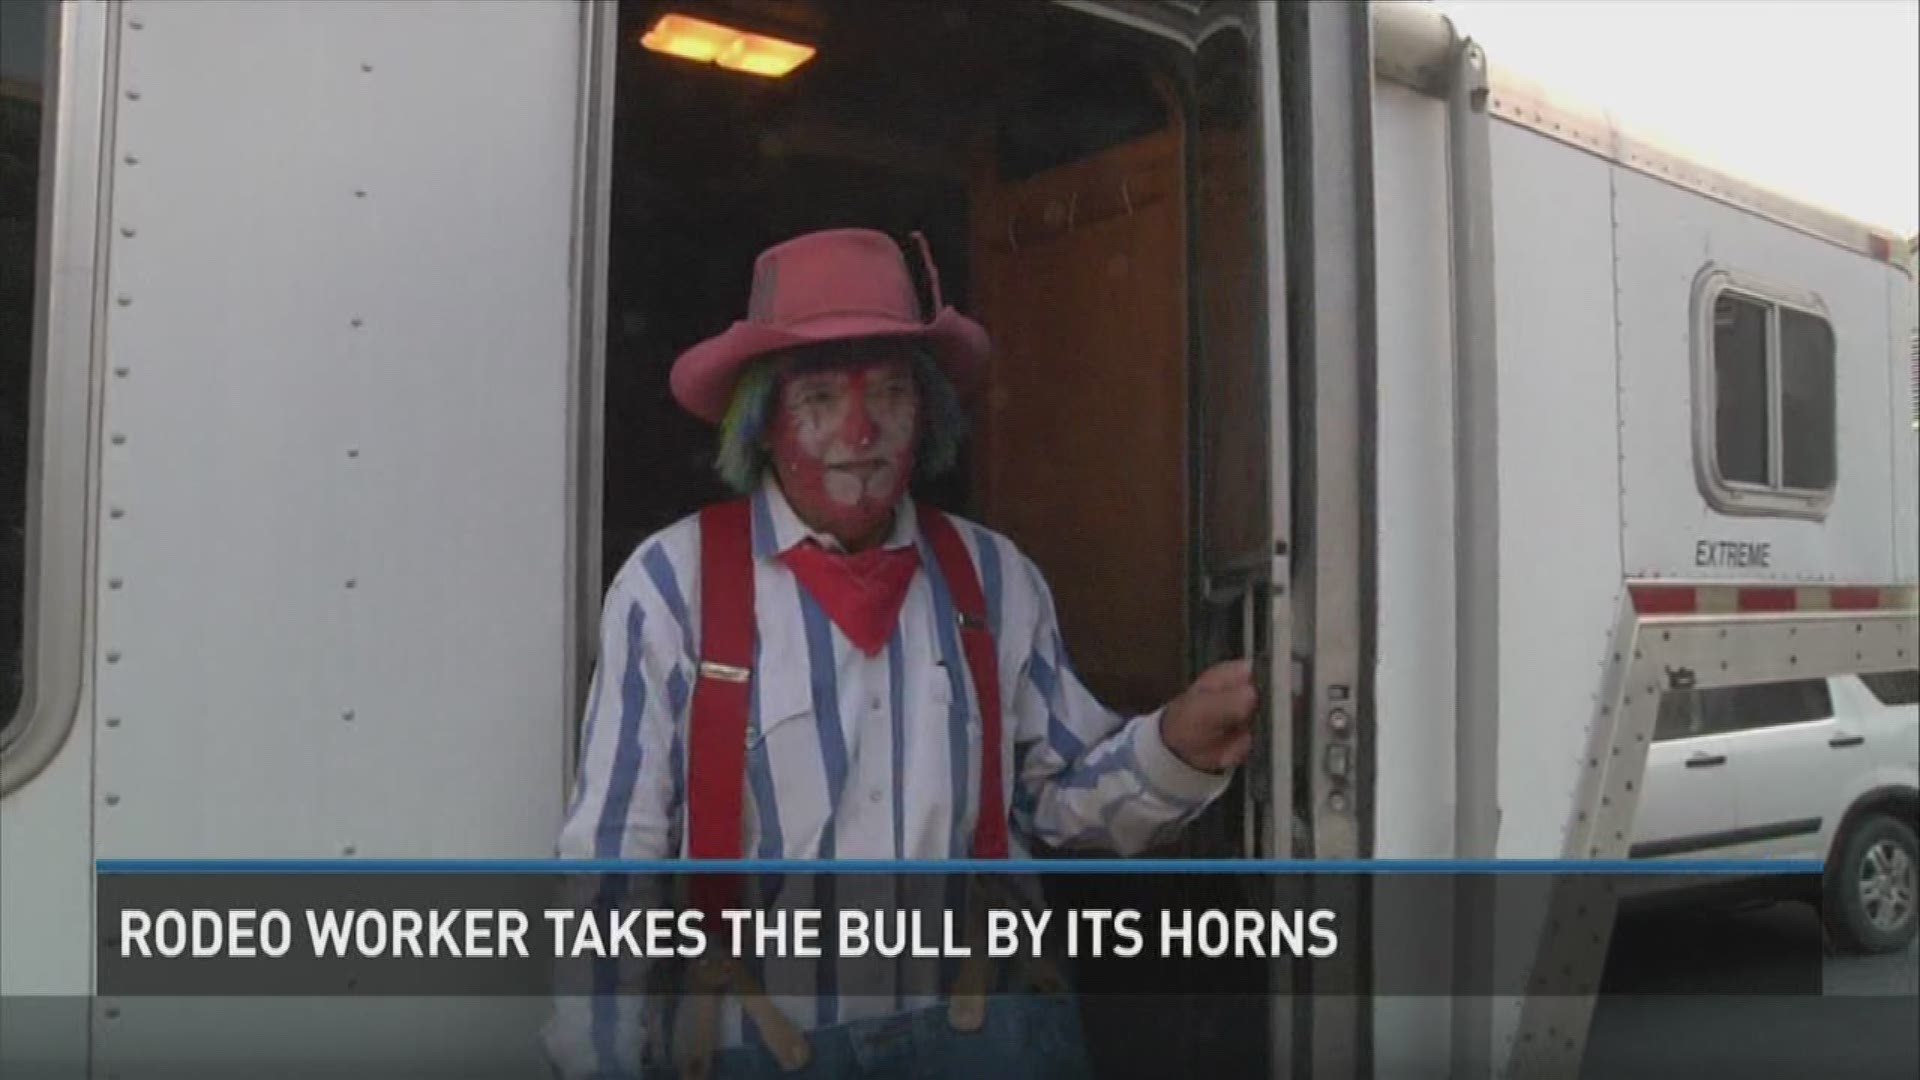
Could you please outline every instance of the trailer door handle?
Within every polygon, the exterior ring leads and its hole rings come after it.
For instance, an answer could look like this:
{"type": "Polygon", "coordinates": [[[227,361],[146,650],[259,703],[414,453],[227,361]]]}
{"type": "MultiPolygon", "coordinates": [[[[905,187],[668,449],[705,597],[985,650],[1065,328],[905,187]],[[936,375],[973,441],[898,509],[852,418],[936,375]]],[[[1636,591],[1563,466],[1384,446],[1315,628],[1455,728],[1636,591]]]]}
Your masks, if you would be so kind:
{"type": "Polygon", "coordinates": [[[1727,761],[1725,754],[1711,755],[1702,753],[1694,755],[1686,760],[1685,767],[1690,768],[1703,768],[1719,766],[1727,761]]]}
{"type": "Polygon", "coordinates": [[[1863,736],[1855,735],[1846,735],[1842,736],[1836,736],[1830,739],[1828,745],[1833,748],[1848,748],[1862,745],[1865,741],[1863,736]]]}

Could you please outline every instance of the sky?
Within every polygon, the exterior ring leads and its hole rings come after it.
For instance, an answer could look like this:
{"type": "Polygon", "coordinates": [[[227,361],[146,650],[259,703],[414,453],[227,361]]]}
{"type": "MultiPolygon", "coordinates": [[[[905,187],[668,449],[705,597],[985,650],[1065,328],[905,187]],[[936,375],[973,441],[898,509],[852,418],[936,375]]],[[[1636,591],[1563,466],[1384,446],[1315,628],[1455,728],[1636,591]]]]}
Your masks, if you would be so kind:
{"type": "Polygon", "coordinates": [[[1462,31],[1481,42],[1494,64],[1613,113],[1622,126],[1648,135],[1748,180],[1909,237],[1920,231],[1920,0],[1436,0],[1462,31]]]}

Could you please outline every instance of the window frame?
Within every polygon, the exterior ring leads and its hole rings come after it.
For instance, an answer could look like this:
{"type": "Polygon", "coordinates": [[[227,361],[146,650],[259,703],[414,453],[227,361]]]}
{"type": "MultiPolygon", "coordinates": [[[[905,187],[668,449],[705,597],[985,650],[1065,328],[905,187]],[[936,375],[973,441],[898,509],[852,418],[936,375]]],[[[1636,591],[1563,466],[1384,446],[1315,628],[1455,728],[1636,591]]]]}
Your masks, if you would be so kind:
{"type": "Polygon", "coordinates": [[[1693,374],[1695,471],[1701,492],[1709,504],[1720,513],[1743,516],[1779,516],[1822,520],[1831,506],[1840,478],[1838,431],[1839,340],[1831,314],[1818,295],[1710,262],[1697,276],[1693,292],[1691,349],[1693,374]],[[1720,298],[1728,293],[1767,307],[1767,374],[1768,484],[1726,478],[1719,461],[1714,309],[1720,298]],[[1833,341],[1834,416],[1829,427],[1833,482],[1823,489],[1790,488],[1784,485],[1783,400],[1780,310],[1789,309],[1822,321],[1833,341]]]}
{"type": "Polygon", "coordinates": [[[36,235],[35,306],[29,397],[30,422],[24,572],[22,695],[19,704],[0,729],[0,797],[8,796],[44,769],[66,744],[78,718],[85,672],[85,632],[92,539],[89,523],[91,457],[97,441],[94,389],[99,377],[98,305],[102,294],[98,278],[104,267],[102,216],[110,205],[110,174],[102,167],[108,153],[115,6],[62,3],[50,19],[36,235]]]}

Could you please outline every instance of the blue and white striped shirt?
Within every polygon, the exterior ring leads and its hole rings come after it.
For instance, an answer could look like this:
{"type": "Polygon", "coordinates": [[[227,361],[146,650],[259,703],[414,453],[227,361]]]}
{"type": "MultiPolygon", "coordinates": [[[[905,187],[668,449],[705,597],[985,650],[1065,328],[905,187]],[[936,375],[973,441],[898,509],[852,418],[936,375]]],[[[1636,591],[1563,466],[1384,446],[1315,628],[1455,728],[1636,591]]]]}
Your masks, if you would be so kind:
{"type": "MultiPolygon", "coordinates": [[[[775,555],[806,539],[834,542],[807,529],[770,478],[751,498],[757,640],[750,695],[742,853],[759,859],[943,859],[969,856],[977,800],[981,728],[948,588],[905,500],[885,546],[918,545],[921,563],[886,648],[871,657],[854,647],[775,555]]],[[[1160,740],[1158,712],[1126,720],[1102,706],[1077,679],[1067,660],[1049,590],[1036,567],[1005,538],[976,524],[955,519],[981,580],[1001,672],[1003,800],[1010,812],[1010,854],[1026,858],[1029,837],[1060,847],[1136,853],[1168,838],[1226,788],[1228,777],[1186,766],[1160,740]]],[[[690,516],[643,541],[618,574],[605,601],[599,666],[591,687],[578,773],[557,848],[561,857],[651,859],[685,856],[686,727],[700,653],[698,517],[690,516]]],[[[567,1071],[603,1071],[609,1053],[625,1064],[638,1061],[641,1036],[638,1009],[593,1009],[584,1001],[557,1011],[549,1040],[567,1071]]],[[[871,994],[854,1001],[780,1002],[802,1028],[874,1014],[871,994]]],[[[750,1035],[731,1001],[722,1026],[730,1045],[750,1035]]],[[[923,994],[890,998],[910,1007],[923,994]]]]}

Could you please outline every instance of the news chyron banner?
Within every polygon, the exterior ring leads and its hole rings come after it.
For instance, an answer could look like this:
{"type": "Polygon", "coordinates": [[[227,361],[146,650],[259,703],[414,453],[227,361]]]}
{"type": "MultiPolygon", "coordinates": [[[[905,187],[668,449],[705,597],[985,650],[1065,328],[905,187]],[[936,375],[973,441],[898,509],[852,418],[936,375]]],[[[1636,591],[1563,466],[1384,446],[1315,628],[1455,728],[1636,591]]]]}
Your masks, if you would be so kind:
{"type": "MultiPolygon", "coordinates": [[[[944,993],[967,963],[996,991],[1053,990],[1080,996],[1260,997],[1281,994],[1405,996],[1590,995],[1597,990],[1591,965],[1561,964],[1533,948],[1534,935],[1572,895],[1600,906],[1625,897],[1677,896],[1727,883],[1711,873],[1483,874],[697,872],[595,874],[388,872],[178,872],[163,867],[139,872],[104,872],[99,876],[97,993],[103,998],[707,994],[714,986],[690,975],[702,961],[740,962],[769,995],[885,998],[944,993]],[[1497,917],[1496,933],[1526,927],[1526,940],[1505,940],[1484,963],[1461,963],[1450,945],[1461,912],[1473,909],[1497,917]],[[607,961],[626,962],[639,977],[607,980],[607,961]]],[[[1821,942],[1813,934],[1762,973],[1662,987],[1663,994],[1820,995],[1822,984],[1821,942]]],[[[1817,874],[1776,874],[1769,884],[1817,895],[1817,874]]],[[[1653,951],[1691,949],[1687,930],[1653,951]]]]}

